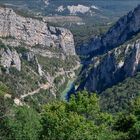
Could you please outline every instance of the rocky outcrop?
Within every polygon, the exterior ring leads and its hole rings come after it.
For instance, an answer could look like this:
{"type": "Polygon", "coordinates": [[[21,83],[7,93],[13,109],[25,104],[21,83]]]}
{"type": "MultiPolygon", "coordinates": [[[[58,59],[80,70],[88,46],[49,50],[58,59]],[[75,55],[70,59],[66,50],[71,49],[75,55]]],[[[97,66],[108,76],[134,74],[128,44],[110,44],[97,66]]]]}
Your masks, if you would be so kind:
{"type": "Polygon", "coordinates": [[[134,35],[136,35],[140,30],[140,4],[138,7],[134,9],[135,10],[128,13],[128,14],[121,18],[119,20],[114,26],[109,29],[107,33],[100,38],[96,38],[92,39],[91,40],[88,45],[82,46],[81,45],[78,49],[77,47],[77,53],[81,55],[85,55],[90,54],[94,55],[94,56],[98,54],[102,54],[116,47],[117,47],[122,44],[129,39],[134,35]]]}
{"type": "Polygon", "coordinates": [[[2,49],[0,50],[0,54],[1,58],[0,56],[0,62],[1,66],[2,66],[8,70],[10,67],[15,67],[19,72],[21,69],[21,62],[20,57],[16,50],[11,50],[8,48],[6,49],[2,49]]]}
{"type": "Polygon", "coordinates": [[[64,5],[60,5],[57,9],[56,11],[59,12],[65,12],[69,11],[70,15],[86,14],[90,14],[92,16],[96,13],[94,12],[100,9],[94,5],[88,6],[90,5],[87,5],[83,4],[85,5],[79,4],[74,5],[76,4],[73,5],[67,5],[69,6],[64,5]]]}
{"type": "Polygon", "coordinates": [[[21,57],[25,60],[33,64],[33,66],[34,64],[36,68],[39,75],[39,76],[43,76],[43,73],[41,65],[40,65],[36,56],[33,52],[29,51],[27,52],[21,53],[21,57]]]}
{"type": "Polygon", "coordinates": [[[38,61],[37,57],[35,57],[36,64],[37,66],[38,73],[40,76],[44,76],[43,75],[44,71],[43,73],[42,68],[38,61]]]}
{"type": "Polygon", "coordinates": [[[43,1],[47,7],[49,4],[49,0],[43,0],[43,1]]]}
{"type": "Polygon", "coordinates": [[[85,69],[85,72],[83,72],[84,77],[85,75],[85,79],[81,84],[79,90],[80,88],[85,89],[86,89],[89,91],[100,92],[109,87],[123,80],[128,77],[133,76],[140,70],[140,40],[137,40],[135,43],[122,46],[120,46],[120,47],[108,52],[108,53],[103,56],[93,58],[92,62],[91,63],[88,68],[85,69]]]}
{"type": "MultiPolygon", "coordinates": [[[[129,45],[127,48],[127,49],[131,49],[131,53],[129,55],[126,59],[124,65],[124,69],[126,77],[130,76],[134,76],[136,73],[137,72],[140,70],[140,40],[137,41],[133,44],[131,48],[130,47],[129,45]]],[[[128,50],[125,51],[128,52],[128,50]]]]}
{"type": "Polygon", "coordinates": [[[30,18],[23,17],[19,15],[16,14],[12,9],[8,8],[2,8],[1,6],[0,11],[0,37],[7,38],[7,37],[12,38],[14,38],[20,42],[24,42],[26,44],[30,46],[34,46],[38,44],[40,44],[47,47],[57,47],[61,49],[67,55],[75,55],[75,51],[73,35],[72,34],[69,30],[62,28],[49,27],[46,23],[41,20],[34,19],[30,18]]]}
{"type": "Polygon", "coordinates": [[[66,54],[72,55],[75,55],[75,52],[74,41],[72,33],[68,30],[63,28],[53,27],[52,26],[48,27],[48,28],[51,34],[52,39],[56,41],[52,44],[49,45],[55,45],[59,46],[64,50],[62,51],[66,54]]]}
{"type": "Polygon", "coordinates": [[[71,6],[67,6],[68,11],[69,9],[70,14],[74,15],[78,13],[82,13],[82,14],[86,13],[90,11],[90,7],[78,4],[77,6],[73,5],[71,6]]]}
{"type": "Polygon", "coordinates": [[[35,61],[34,60],[35,58],[35,54],[31,52],[26,52],[22,53],[22,58],[28,61],[29,62],[35,61]]]}

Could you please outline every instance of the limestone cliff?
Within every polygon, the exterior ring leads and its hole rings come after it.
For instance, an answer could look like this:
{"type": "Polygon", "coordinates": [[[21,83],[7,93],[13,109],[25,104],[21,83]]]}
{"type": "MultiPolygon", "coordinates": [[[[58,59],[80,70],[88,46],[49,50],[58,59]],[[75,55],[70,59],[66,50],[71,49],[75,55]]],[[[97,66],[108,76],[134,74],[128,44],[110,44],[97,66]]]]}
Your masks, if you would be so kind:
{"type": "Polygon", "coordinates": [[[49,27],[47,23],[43,22],[42,20],[38,20],[36,19],[23,17],[15,13],[12,9],[8,8],[2,8],[1,6],[0,11],[0,37],[10,37],[14,38],[20,42],[24,42],[26,44],[30,46],[34,46],[38,44],[40,44],[47,47],[56,47],[62,49],[65,54],[68,55],[75,55],[75,51],[73,35],[72,34],[69,30],[62,28],[49,27]]]}
{"type": "Polygon", "coordinates": [[[15,67],[19,72],[21,69],[21,62],[20,57],[16,50],[11,50],[8,48],[6,49],[2,48],[4,49],[0,49],[0,54],[1,58],[0,56],[0,62],[1,66],[3,66],[7,71],[8,73],[8,69],[11,67],[15,67]]]}
{"type": "Polygon", "coordinates": [[[8,86],[12,92],[12,96],[13,96],[19,100],[24,100],[24,98],[30,98],[30,96],[34,96],[38,98],[36,99],[42,98],[41,102],[47,102],[57,97],[60,97],[62,92],[66,87],[70,79],[76,78],[76,72],[79,67],[79,60],[75,53],[75,49],[73,35],[69,30],[62,28],[50,26],[43,20],[34,18],[30,18],[24,17],[18,14],[11,9],[5,7],[1,7],[0,10],[0,71],[0,81],[8,86]]]}
{"type": "Polygon", "coordinates": [[[114,85],[128,77],[133,76],[140,70],[140,39],[139,41],[140,36],[139,31],[140,33],[140,4],[139,6],[129,13],[118,20],[115,25],[111,27],[107,33],[100,37],[99,37],[92,39],[88,46],[81,47],[80,50],[78,50],[81,55],[90,55],[90,58],[88,58],[88,63],[84,63],[83,69],[80,75],[80,79],[81,83],[80,84],[79,89],[86,89],[89,91],[93,91],[100,92],[114,85]]]}
{"type": "Polygon", "coordinates": [[[102,56],[92,58],[90,65],[83,71],[82,75],[85,79],[84,80],[81,84],[79,89],[82,88],[82,89],[86,89],[89,91],[94,91],[100,92],[107,88],[112,86],[112,85],[116,84],[121,81],[128,77],[133,76],[140,70],[140,40],[137,40],[133,43],[129,43],[126,45],[121,46],[111,51],[102,56]]]}

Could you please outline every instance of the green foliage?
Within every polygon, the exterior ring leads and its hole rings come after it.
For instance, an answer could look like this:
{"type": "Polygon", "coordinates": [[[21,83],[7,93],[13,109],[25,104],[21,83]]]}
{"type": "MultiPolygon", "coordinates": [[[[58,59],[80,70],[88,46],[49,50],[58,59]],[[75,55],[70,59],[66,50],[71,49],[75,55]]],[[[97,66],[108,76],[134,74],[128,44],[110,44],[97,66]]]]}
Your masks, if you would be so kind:
{"type": "Polygon", "coordinates": [[[111,88],[109,88],[104,91],[100,94],[100,99],[102,110],[112,112],[110,113],[114,113],[122,111],[127,111],[129,108],[131,101],[135,99],[139,96],[140,96],[140,73],[136,73],[138,74],[133,77],[128,78],[121,83],[120,83],[116,85],[111,88]]]}
{"type": "Polygon", "coordinates": [[[137,121],[130,130],[129,133],[130,138],[134,140],[139,140],[140,136],[140,121],[137,121]]]}
{"type": "Polygon", "coordinates": [[[114,129],[118,131],[127,132],[128,132],[131,127],[136,123],[136,118],[133,114],[129,114],[127,115],[123,113],[124,114],[120,114],[117,116],[117,120],[114,125],[114,129]]]}
{"type": "Polygon", "coordinates": [[[22,107],[14,108],[7,118],[6,119],[6,126],[8,129],[8,131],[6,135],[7,135],[7,139],[24,140],[26,139],[31,140],[35,140],[39,139],[39,133],[41,130],[41,126],[40,121],[39,114],[38,114],[32,109],[25,106],[22,107]]]}
{"type": "Polygon", "coordinates": [[[30,18],[35,19],[42,21],[42,17],[37,16],[33,13],[28,10],[29,11],[24,11],[23,9],[21,10],[14,10],[16,13],[17,14],[26,18],[30,18]]]}
{"type": "Polygon", "coordinates": [[[97,132],[97,128],[90,122],[87,122],[85,118],[79,115],[75,112],[67,112],[67,110],[65,105],[66,104],[61,102],[58,102],[45,106],[43,114],[42,113],[43,119],[43,123],[42,121],[43,128],[42,137],[45,139],[72,139],[74,140],[79,139],[79,140],[83,138],[86,139],[94,139],[94,138],[96,134],[93,136],[91,133],[91,131],[87,131],[88,129],[97,132]],[[93,137],[90,136],[92,135],[93,137]]]}
{"type": "Polygon", "coordinates": [[[53,76],[55,76],[55,73],[61,71],[59,70],[63,68],[65,71],[68,71],[74,67],[75,65],[76,67],[77,62],[76,62],[78,58],[75,56],[68,56],[65,60],[59,59],[61,58],[57,58],[51,57],[53,58],[47,58],[46,60],[46,57],[38,56],[39,63],[41,64],[44,70],[48,72],[53,76]]]}
{"type": "Polygon", "coordinates": [[[43,83],[43,79],[38,75],[35,69],[34,67],[33,69],[33,62],[31,67],[30,64],[30,63],[26,61],[22,61],[22,67],[21,71],[16,70],[14,67],[11,67],[9,70],[10,74],[4,73],[0,77],[0,81],[1,81],[7,85],[13,92],[14,97],[15,95],[19,96],[19,95],[23,94],[23,92],[27,93],[32,91],[38,88],[39,87],[38,83],[43,83]]]}
{"type": "Polygon", "coordinates": [[[31,105],[29,106],[39,111],[42,109],[42,105],[43,105],[54,100],[54,95],[49,91],[51,90],[44,90],[42,89],[39,91],[40,92],[31,96],[27,96],[24,100],[28,105],[31,105]]]}
{"type": "Polygon", "coordinates": [[[6,94],[10,96],[11,96],[9,88],[7,86],[0,82],[0,123],[1,121],[1,117],[2,119],[5,114],[6,112],[7,114],[7,110],[8,111],[11,104],[12,103],[11,99],[6,98],[6,94]]]}
{"type": "Polygon", "coordinates": [[[4,96],[4,95],[9,93],[10,92],[8,87],[4,84],[1,82],[0,83],[0,96],[4,96]]]}
{"type": "Polygon", "coordinates": [[[7,115],[7,114],[10,110],[13,103],[14,102],[10,99],[12,98],[8,98],[7,99],[6,94],[10,96],[10,92],[11,93],[8,87],[2,83],[0,81],[0,139],[5,139],[5,134],[4,136],[5,132],[6,128],[5,129],[4,120],[7,115]]]}
{"type": "Polygon", "coordinates": [[[42,134],[42,139],[58,139],[78,140],[85,139],[89,140],[108,139],[112,137],[113,139],[114,135],[112,132],[112,135],[106,135],[110,133],[110,132],[108,124],[112,122],[111,115],[110,115],[106,113],[105,114],[100,112],[99,104],[99,100],[94,93],[94,95],[88,95],[88,93],[84,91],[82,92],[77,94],[76,99],[73,95],[68,103],[60,101],[54,102],[49,104],[44,107],[44,111],[42,113],[42,120],[43,130],[41,136],[42,134]]]}
{"type": "Polygon", "coordinates": [[[37,111],[29,107],[25,106],[12,107],[5,117],[4,117],[3,121],[0,121],[1,125],[0,126],[0,138],[7,140],[11,139],[20,140],[28,139],[31,140],[37,140],[41,139],[46,140],[86,140],[139,140],[140,134],[140,97],[132,102],[127,111],[127,113],[121,112],[115,115],[112,115],[108,113],[101,111],[99,103],[99,99],[96,94],[90,94],[85,91],[81,91],[83,92],[79,92],[74,96],[72,96],[69,102],[59,101],[55,101],[47,104],[43,106],[42,110],[37,111]]]}
{"type": "Polygon", "coordinates": [[[20,46],[19,46],[15,48],[18,53],[25,53],[30,51],[24,47],[20,46]]]}
{"type": "Polygon", "coordinates": [[[109,27],[109,26],[105,24],[106,25],[100,24],[102,25],[97,24],[99,25],[95,25],[91,24],[92,25],[84,25],[77,27],[79,28],[73,27],[70,28],[70,29],[72,32],[74,36],[75,40],[75,42],[76,46],[80,46],[80,45],[88,43],[90,40],[90,39],[94,37],[102,34],[106,32],[109,27]]]}
{"type": "MultiPolygon", "coordinates": [[[[126,140],[139,140],[140,136],[140,108],[139,110],[140,102],[140,97],[138,98],[132,102],[130,106],[129,105],[130,109],[129,108],[128,113],[122,112],[124,113],[119,113],[115,118],[115,122],[113,126],[113,130],[117,131],[122,133],[124,137],[122,138],[126,140]]],[[[120,136],[121,140],[122,140],[122,139],[120,136]]]]}
{"type": "Polygon", "coordinates": [[[0,39],[0,49],[3,49],[1,48],[5,49],[6,47],[2,42],[0,39]]]}
{"type": "Polygon", "coordinates": [[[88,94],[88,92],[84,91],[80,92],[79,91],[76,95],[76,99],[74,96],[70,98],[70,102],[68,104],[68,109],[71,111],[72,110],[79,113],[80,115],[81,113],[84,117],[92,119],[92,117],[97,115],[98,114],[100,110],[99,105],[99,101],[97,97],[96,98],[96,94],[92,95],[88,94]]]}
{"type": "Polygon", "coordinates": [[[0,38],[5,39],[5,40],[8,39],[14,39],[16,38],[10,35],[8,36],[1,36],[0,38]]]}

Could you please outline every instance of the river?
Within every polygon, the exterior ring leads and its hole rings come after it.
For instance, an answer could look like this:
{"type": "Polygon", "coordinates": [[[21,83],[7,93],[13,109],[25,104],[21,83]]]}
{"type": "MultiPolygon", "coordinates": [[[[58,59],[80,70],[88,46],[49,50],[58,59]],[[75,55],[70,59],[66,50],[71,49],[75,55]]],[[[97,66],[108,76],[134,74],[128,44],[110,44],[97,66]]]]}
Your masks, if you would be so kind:
{"type": "Polygon", "coordinates": [[[71,94],[75,92],[75,88],[74,81],[72,81],[72,80],[68,82],[67,85],[66,89],[62,92],[61,97],[62,100],[68,100],[71,94]]]}

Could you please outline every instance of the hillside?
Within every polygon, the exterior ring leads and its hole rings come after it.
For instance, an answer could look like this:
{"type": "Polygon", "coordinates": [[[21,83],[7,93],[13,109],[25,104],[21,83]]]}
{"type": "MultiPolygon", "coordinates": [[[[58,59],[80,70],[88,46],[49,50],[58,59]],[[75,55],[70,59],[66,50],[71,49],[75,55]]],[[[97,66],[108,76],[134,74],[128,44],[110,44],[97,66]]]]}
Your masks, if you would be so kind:
{"type": "Polygon", "coordinates": [[[80,77],[83,79],[80,86],[82,89],[86,89],[89,91],[95,91],[99,92],[123,80],[128,77],[135,75],[139,70],[140,59],[139,58],[140,53],[139,52],[139,30],[140,26],[139,17],[140,6],[139,6],[133,11],[132,11],[125,16],[119,19],[119,21],[113,26],[109,29],[109,31],[100,38],[92,39],[94,40],[88,44],[85,48],[83,46],[80,48],[82,53],[83,52],[87,55],[89,51],[90,53],[90,57],[83,67],[83,70],[80,77]]]}
{"type": "MultiPolygon", "coordinates": [[[[107,33],[103,35],[100,39],[95,39],[92,43],[90,42],[88,46],[89,50],[84,48],[84,55],[89,51],[90,53],[90,57],[83,60],[83,67],[79,75],[76,83],[76,87],[78,86],[77,91],[82,90],[86,90],[90,92],[94,92],[98,93],[101,98],[100,100],[103,111],[108,111],[113,113],[121,111],[127,110],[129,106],[131,101],[139,96],[139,82],[140,60],[140,42],[139,26],[140,28],[139,21],[139,15],[140,5],[135,10],[130,12],[125,16],[119,19],[119,21],[111,27],[107,33]]],[[[83,45],[80,49],[82,50],[83,45]]]]}
{"type": "Polygon", "coordinates": [[[74,41],[72,33],[68,29],[50,26],[46,23],[44,21],[27,17],[24,17],[15,13],[12,9],[4,7],[0,7],[0,19],[1,17],[0,26],[0,42],[1,40],[0,47],[0,73],[1,75],[0,80],[5,84],[12,90],[12,94],[13,98],[20,100],[24,100],[23,96],[26,95],[25,97],[36,94],[43,91],[42,97],[48,97],[45,102],[46,102],[57,97],[59,98],[61,96],[61,92],[65,89],[67,84],[70,80],[74,80],[76,77],[76,72],[79,67],[79,62],[78,58],[75,54],[75,50],[74,41]]]}
{"type": "Polygon", "coordinates": [[[68,0],[70,1],[63,0],[59,1],[53,0],[26,0],[22,1],[14,0],[1,0],[0,4],[6,4],[0,6],[0,98],[0,140],[140,140],[140,4],[133,11],[127,12],[132,8],[136,6],[139,2],[138,0],[131,1],[113,0],[97,0],[93,1],[89,0],[68,0]]]}

